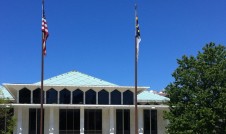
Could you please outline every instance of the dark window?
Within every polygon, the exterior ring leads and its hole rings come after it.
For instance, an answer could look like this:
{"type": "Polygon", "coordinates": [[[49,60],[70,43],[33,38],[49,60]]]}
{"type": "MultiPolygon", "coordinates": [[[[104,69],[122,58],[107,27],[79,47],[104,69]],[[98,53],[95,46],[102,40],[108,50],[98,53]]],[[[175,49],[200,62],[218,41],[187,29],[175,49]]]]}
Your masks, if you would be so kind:
{"type": "Polygon", "coordinates": [[[109,104],[109,93],[105,90],[104,89],[99,92],[98,93],[98,104],[109,104]]]}
{"type": "MultiPolygon", "coordinates": [[[[40,109],[29,109],[29,134],[39,134],[40,132],[40,109]]],[[[44,123],[44,109],[43,111],[43,125],[44,123]]],[[[44,127],[43,126],[42,132],[45,132],[43,131],[44,129],[44,127]]]]}
{"type": "Polygon", "coordinates": [[[115,90],[111,92],[111,104],[121,105],[121,93],[117,90],[115,90]]]}
{"type": "Polygon", "coordinates": [[[59,123],[59,134],[80,134],[80,110],[78,109],[60,109],[59,118],[60,122],[59,123]]]}
{"type": "Polygon", "coordinates": [[[130,112],[127,108],[127,110],[124,110],[124,134],[130,134],[130,112]]]}
{"type": "Polygon", "coordinates": [[[116,112],[116,134],[130,134],[130,110],[126,109],[117,109],[116,112]]]}
{"type": "Polygon", "coordinates": [[[143,116],[144,130],[144,134],[150,134],[150,129],[151,131],[150,126],[151,128],[150,123],[150,110],[144,110],[143,112],[143,116]]]}
{"type": "Polygon", "coordinates": [[[55,104],[53,103],[57,104],[57,102],[58,92],[54,89],[53,88],[49,89],[46,93],[46,103],[49,104],[55,104]]]}
{"type": "Polygon", "coordinates": [[[102,110],[100,109],[85,109],[85,134],[102,134],[102,110]]]}
{"type": "Polygon", "coordinates": [[[26,88],[24,88],[20,90],[19,93],[19,103],[31,103],[31,91],[26,88]]]}
{"type": "Polygon", "coordinates": [[[64,89],[60,91],[60,104],[70,104],[71,96],[71,94],[69,90],[65,89],[64,89]]]}
{"type": "Polygon", "coordinates": [[[123,104],[126,105],[133,105],[134,103],[133,104],[134,101],[133,94],[134,93],[129,90],[128,90],[124,92],[123,93],[123,104]]]}
{"type": "Polygon", "coordinates": [[[79,90],[81,89],[76,89],[78,90],[73,91],[73,104],[83,104],[83,91],[79,90]]]}
{"type": "MultiPolygon", "coordinates": [[[[40,104],[40,95],[41,97],[40,93],[41,95],[41,90],[42,89],[38,88],[34,90],[33,93],[33,103],[36,104],[40,104]]],[[[44,102],[44,96],[45,92],[43,90],[43,104],[44,102]]]]}
{"type": "Polygon", "coordinates": [[[86,98],[85,96],[86,102],[85,100],[86,104],[96,104],[96,92],[93,90],[92,89],[88,90],[85,94],[86,98]]]}
{"type": "Polygon", "coordinates": [[[151,134],[157,134],[157,110],[151,110],[151,134]]]}
{"type": "Polygon", "coordinates": [[[144,110],[143,112],[144,130],[144,134],[151,134],[149,133],[153,134],[157,134],[157,110],[144,110]]]}
{"type": "Polygon", "coordinates": [[[116,110],[116,134],[123,134],[123,114],[122,110],[116,110]]]}

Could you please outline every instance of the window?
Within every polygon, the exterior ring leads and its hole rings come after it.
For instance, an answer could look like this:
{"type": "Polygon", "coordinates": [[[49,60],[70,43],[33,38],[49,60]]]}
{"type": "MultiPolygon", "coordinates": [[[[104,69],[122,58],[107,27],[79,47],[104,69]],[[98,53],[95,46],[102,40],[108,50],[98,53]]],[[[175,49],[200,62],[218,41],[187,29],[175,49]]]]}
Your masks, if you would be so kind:
{"type": "Polygon", "coordinates": [[[133,92],[129,91],[131,90],[126,90],[128,91],[123,92],[123,104],[126,105],[133,105],[134,103],[133,104],[134,101],[133,92]]]}
{"type": "Polygon", "coordinates": [[[96,92],[93,90],[91,89],[87,91],[85,95],[86,95],[85,99],[87,100],[85,101],[87,105],[88,104],[96,104],[96,92]]]}
{"type": "Polygon", "coordinates": [[[151,110],[151,134],[157,134],[157,110],[151,110]]]}
{"type": "MultiPolygon", "coordinates": [[[[33,103],[36,104],[40,104],[40,102],[41,90],[42,89],[38,88],[34,90],[33,93],[33,103]]],[[[44,96],[45,92],[43,90],[43,104],[44,102],[44,96]]]]}
{"type": "Polygon", "coordinates": [[[55,104],[53,103],[57,104],[58,92],[54,89],[53,88],[49,89],[46,93],[46,103],[49,104],[55,104]]]}
{"type": "Polygon", "coordinates": [[[59,123],[59,134],[80,134],[80,110],[78,109],[60,109],[59,114],[59,118],[60,122],[59,123]]]}
{"type": "Polygon", "coordinates": [[[85,109],[85,134],[102,134],[102,110],[100,109],[85,109]]]}
{"type": "Polygon", "coordinates": [[[98,93],[98,104],[109,104],[109,93],[105,90],[104,89],[99,92],[98,93]]]}
{"type": "MultiPolygon", "coordinates": [[[[40,109],[29,109],[29,134],[39,134],[40,132],[40,109]]],[[[44,109],[43,112],[43,127],[42,132],[45,132],[43,131],[44,129],[44,109]]]]}
{"type": "Polygon", "coordinates": [[[130,134],[130,110],[128,109],[117,109],[116,112],[116,134],[130,134]]]}
{"type": "Polygon", "coordinates": [[[143,113],[144,129],[144,134],[150,134],[150,129],[151,131],[150,126],[151,128],[150,123],[151,123],[150,120],[150,110],[144,110],[143,113]]]}
{"type": "Polygon", "coordinates": [[[26,88],[24,88],[20,90],[19,93],[19,103],[31,103],[31,91],[26,88]]]}
{"type": "Polygon", "coordinates": [[[149,133],[153,134],[157,134],[157,110],[145,110],[143,111],[143,115],[144,121],[143,119],[144,123],[144,134],[151,134],[149,133]]]}
{"type": "Polygon", "coordinates": [[[65,89],[64,89],[60,91],[60,104],[70,104],[71,98],[70,94],[71,94],[69,90],[65,89]]]}
{"type": "Polygon", "coordinates": [[[73,104],[83,104],[83,93],[84,95],[83,91],[79,90],[81,89],[76,89],[78,90],[73,91],[73,104]]]}
{"type": "Polygon", "coordinates": [[[120,105],[121,105],[121,92],[117,91],[119,90],[115,90],[111,92],[111,104],[120,105]]]}

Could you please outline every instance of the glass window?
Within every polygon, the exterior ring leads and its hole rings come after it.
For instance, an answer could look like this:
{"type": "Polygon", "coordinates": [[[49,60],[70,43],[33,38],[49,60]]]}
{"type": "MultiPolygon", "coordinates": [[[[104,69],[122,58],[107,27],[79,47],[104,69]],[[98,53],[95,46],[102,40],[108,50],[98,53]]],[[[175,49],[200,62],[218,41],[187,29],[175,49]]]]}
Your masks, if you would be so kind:
{"type": "Polygon", "coordinates": [[[144,129],[144,134],[150,134],[150,126],[151,128],[150,123],[150,110],[145,110],[143,111],[143,115],[144,129]]]}
{"type": "Polygon", "coordinates": [[[59,126],[59,134],[80,134],[80,110],[78,109],[60,109],[59,114],[59,121],[60,119],[59,126]]]}
{"type": "Polygon", "coordinates": [[[116,112],[116,134],[130,134],[130,110],[128,109],[117,109],[116,112]]]}
{"type": "Polygon", "coordinates": [[[133,105],[134,103],[133,104],[134,101],[133,92],[129,91],[131,90],[126,90],[128,91],[123,92],[123,104],[126,105],[133,105]]]}
{"type": "MultiPolygon", "coordinates": [[[[39,134],[40,132],[40,109],[29,109],[29,134],[39,134]]],[[[43,125],[42,134],[44,131],[44,109],[43,112],[43,125]]]]}
{"type": "Polygon", "coordinates": [[[57,104],[58,92],[54,89],[53,88],[49,89],[46,93],[46,103],[49,104],[57,104]]]}
{"type": "Polygon", "coordinates": [[[78,90],[73,91],[73,104],[83,104],[83,91],[79,90],[81,89],[76,89],[78,90]]]}
{"type": "Polygon", "coordinates": [[[151,110],[151,134],[157,134],[157,110],[151,110]]]}
{"type": "MultiPolygon", "coordinates": [[[[33,93],[33,103],[36,104],[40,104],[40,98],[41,90],[42,89],[38,88],[34,90],[33,93]]],[[[44,96],[45,92],[43,90],[43,104],[44,102],[44,96]]]]}
{"type": "Polygon", "coordinates": [[[88,90],[85,94],[85,96],[86,102],[85,100],[86,104],[96,104],[96,92],[93,90],[92,89],[88,90]]]}
{"type": "Polygon", "coordinates": [[[102,134],[102,110],[100,109],[85,109],[85,134],[102,134]]]}
{"type": "Polygon", "coordinates": [[[65,89],[64,89],[60,91],[60,104],[70,104],[71,97],[70,94],[71,94],[69,90],[65,89]]]}
{"type": "Polygon", "coordinates": [[[123,115],[122,110],[116,110],[116,134],[123,134],[123,115]]]}
{"type": "Polygon", "coordinates": [[[120,105],[121,105],[121,92],[117,91],[119,90],[115,90],[111,92],[111,104],[120,105]]]}
{"type": "Polygon", "coordinates": [[[99,92],[98,93],[98,104],[109,104],[109,93],[105,90],[104,89],[99,92]]]}
{"type": "Polygon", "coordinates": [[[157,110],[144,110],[143,113],[144,129],[144,134],[151,134],[149,133],[153,134],[157,134],[157,110]]]}
{"type": "Polygon", "coordinates": [[[26,88],[24,88],[20,90],[19,93],[19,103],[31,103],[31,91],[26,88]]]}

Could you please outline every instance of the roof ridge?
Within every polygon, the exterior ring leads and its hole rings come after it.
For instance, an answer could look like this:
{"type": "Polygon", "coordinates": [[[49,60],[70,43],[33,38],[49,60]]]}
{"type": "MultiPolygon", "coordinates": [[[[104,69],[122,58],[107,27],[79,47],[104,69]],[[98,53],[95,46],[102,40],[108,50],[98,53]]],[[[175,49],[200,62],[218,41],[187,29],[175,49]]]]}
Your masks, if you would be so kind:
{"type": "MultiPolygon", "coordinates": [[[[80,72],[76,70],[73,70],[68,72],[49,78],[44,80],[45,83],[52,84],[60,84],[60,85],[64,83],[64,84],[75,85],[75,84],[82,85],[106,85],[104,86],[110,85],[119,86],[115,84],[114,84],[99,78],[93,77],[95,76],[91,76],[87,74],[80,72]]],[[[33,83],[34,84],[40,84],[40,80],[39,82],[33,83]]]]}

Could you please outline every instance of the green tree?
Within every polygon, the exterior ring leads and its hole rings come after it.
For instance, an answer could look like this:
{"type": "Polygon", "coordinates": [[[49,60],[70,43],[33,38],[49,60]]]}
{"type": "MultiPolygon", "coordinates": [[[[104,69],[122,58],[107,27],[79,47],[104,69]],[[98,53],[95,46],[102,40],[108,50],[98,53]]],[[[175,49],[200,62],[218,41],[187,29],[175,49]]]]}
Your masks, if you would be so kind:
{"type": "MultiPolygon", "coordinates": [[[[13,132],[14,127],[16,122],[15,118],[13,116],[13,109],[10,104],[10,100],[5,98],[1,98],[0,96],[0,134],[12,134],[13,132]]],[[[0,89],[0,93],[1,95],[1,91],[0,89]]]]}
{"type": "Polygon", "coordinates": [[[165,118],[169,120],[169,123],[167,127],[167,132],[173,134],[226,134],[226,47],[221,45],[216,45],[213,43],[209,43],[204,47],[202,52],[198,52],[198,54],[196,57],[192,56],[184,56],[180,59],[177,60],[178,66],[172,75],[175,80],[166,87],[166,92],[170,98],[169,105],[169,111],[165,113],[165,118]]]}

